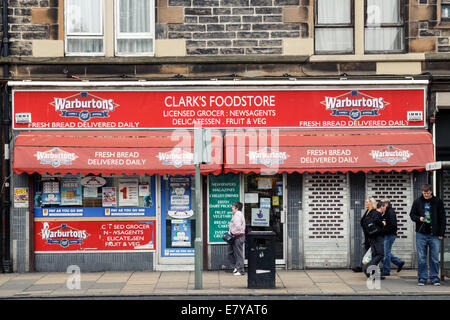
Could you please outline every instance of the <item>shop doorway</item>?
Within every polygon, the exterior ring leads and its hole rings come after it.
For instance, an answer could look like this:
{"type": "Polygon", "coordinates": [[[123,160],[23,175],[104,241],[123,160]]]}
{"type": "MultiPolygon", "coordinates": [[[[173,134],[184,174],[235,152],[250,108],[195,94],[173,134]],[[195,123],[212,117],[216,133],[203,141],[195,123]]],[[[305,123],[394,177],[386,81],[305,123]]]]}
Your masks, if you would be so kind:
{"type": "Polygon", "coordinates": [[[350,214],[349,207],[349,190],[347,174],[339,173],[314,174],[306,173],[303,176],[303,184],[304,188],[303,199],[303,229],[304,263],[306,268],[346,268],[350,266],[350,237],[349,218],[350,214]]]}
{"type": "Polygon", "coordinates": [[[193,176],[186,176],[177,175],[160,177],[160,199],[159,232],[159,249],[157,269],[166,270],[193,270],[195,255],[194,243],[196,235],[196,215],[194,214],[193,207],[194,190],[192,189],[193,183],[193,176]]]}
{"type": "MultiPolygon", "coordinates": [[[[247,231],[272,231],[276,233],[275,251],[276,264],[285,264],[285,239],[286,231],[285,188],[284,175],[280,174],[272,175],[260,175],[252,173],[244,175],[244,211],[247,227],[247,231]]],[[[247,249],[246,251],[246,259],[247,257],[247,249]]]]}

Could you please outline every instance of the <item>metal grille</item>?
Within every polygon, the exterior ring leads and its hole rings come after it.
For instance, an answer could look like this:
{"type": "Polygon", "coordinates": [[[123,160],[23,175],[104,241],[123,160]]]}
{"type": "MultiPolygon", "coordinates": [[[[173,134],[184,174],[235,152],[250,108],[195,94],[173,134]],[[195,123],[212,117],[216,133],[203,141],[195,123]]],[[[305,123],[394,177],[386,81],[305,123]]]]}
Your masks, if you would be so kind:
{"type": "Polygon", "coordinates": [[[412,264],[414,260],[414,225],[409,216],[410,209],[413,201],[412,176],[408,173],[373,173],[367,174],[366,185],[366,194],[373,197],[378,200],[385,198],[390,199],[392,205],[397,214],[397,222],[398,226],[397,239],[393,245],[392,252],[399,257],[404,260],[406,264],[412,264]]]}
{"type": "Polygon", "coordinates": [[[349,236],[348,219],[349,215],[348,202],[348,186],[346,174],[304,174],[304,203],[305,205],[303,213],[304,231],[304,247],[305,267],[313,267],[317,268],[326,267],[348,267],[349,263],[349,236]]]}
{"type": "Polygon", "coordinates": [[[442,201],[443,199],[446,215],[446,224],[447,226],[445,234],[445,238],[450,238],[450,227],[449,229],[450,223],[450,171],[444,169],[443,174],[443,180],[444,178],[443,185],[443,192],[442,201]]]}

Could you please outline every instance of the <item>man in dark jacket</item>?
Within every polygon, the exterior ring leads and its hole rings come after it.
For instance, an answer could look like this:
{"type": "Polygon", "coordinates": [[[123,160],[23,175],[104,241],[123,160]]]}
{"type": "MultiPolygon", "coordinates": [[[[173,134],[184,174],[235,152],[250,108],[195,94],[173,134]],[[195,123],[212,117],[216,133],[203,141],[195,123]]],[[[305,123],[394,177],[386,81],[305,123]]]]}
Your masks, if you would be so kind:
{"type": "Polygon", "coordinates": [[[386,224],[383,230],[384,234],[384,258],[383,262],[382,275],[389,276],[390,272],[391,262],[397,266],[397,272],[401,271],[404,265],[404,261],[392,254],[392,247],[395,240],[397,236],[397,220],[396,213],[391,204],[389,199],[381,200],[387,204],[386,210],[381,218],[386,222],[386,224]]]}
{"type": "Polygon", "coordinates": [[[440,286],[439,268],[440,244],[445,232],[446,224],[446,216],[443,201],[432,195],[432,186],[426,183],[422,187],[422,196],[416,199],[413,203],[410,213],[411,218],[416,224],[416,243],[418,258],[418,284],[422,286],[425,285],[429,276],[432,284],[440,286]],[[430,253],[429,262],[429,271],[428,273],[427,256],[428,249],[430,253]]]}

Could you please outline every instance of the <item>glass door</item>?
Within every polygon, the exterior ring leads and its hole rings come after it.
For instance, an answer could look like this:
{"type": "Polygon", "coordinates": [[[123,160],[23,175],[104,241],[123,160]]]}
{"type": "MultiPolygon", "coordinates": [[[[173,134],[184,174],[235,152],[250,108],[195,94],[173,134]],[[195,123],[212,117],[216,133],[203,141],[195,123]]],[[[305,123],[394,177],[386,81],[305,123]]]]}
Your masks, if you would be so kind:
{"type": "Polygon", "coordinates": [[[244,211],[247,227],[247,231],[273,231],[276,235],[275,252],[276,250],[276,264],[285,264],[285,248],[284,244],[285,232],[285,213],[283,209],[284,203],[284,187],[282,174],[270,175],[260,175],[251,173],[244,176],[244,211]]]}
{"type": "Polygon", "coordinates": [[[181,268],[186,268],[190,269],[193,268],[195,251],[194,252],[196,228],[196,215],[194,214],[193,205],[194,193],[192,189],[193,182],[193,177],[189,176],[178,176],[161,177],[160,204],[161,211],[160,216],[160,241],[158,261],[158,265],[177,265],[181,268]]]}

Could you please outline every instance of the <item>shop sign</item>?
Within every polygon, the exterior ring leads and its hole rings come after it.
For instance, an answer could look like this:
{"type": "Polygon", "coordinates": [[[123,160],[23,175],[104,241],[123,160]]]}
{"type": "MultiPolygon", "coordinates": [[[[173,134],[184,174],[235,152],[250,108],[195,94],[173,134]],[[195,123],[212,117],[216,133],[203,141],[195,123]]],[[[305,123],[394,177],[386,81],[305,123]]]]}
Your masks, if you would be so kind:
{"type": "Polygon", "coordinates": [[[155,251],[155,221],[149,221],[141,222],[137,221],[35,221],[35,252],[91,251],[155,251]]]}
{"type": "Polygon", "coordinates": [[[231,174],[222,174],[217,176],[211,175],[209,177],[209,202],[208,209],[209,207],[208,222],[208,243],[213,244],[226,244],[222,239],[222,235],[229,230],[229,223],[232,217],[232,204],[237,201],[240,201],[240,188],[239,175],[231,174]]]}
{"type": "Polygon", "coordinates": [[[155,217],[155,207],[122,207],[118,208],[114,207],[107,208],[99,207],[50,207],[48,208],[34,208],[34,214],[35,218],[58,218],[65,217],[69,218],[102,217],[155,217]]]}
{"type": "Polygon", "coordinates": [[[33,91],[13,90],[14,115],[30,115],[28,122],[22,121],[20,116],[14,121],[13,129],[30,130],[66,129],[70,130],[87,129],[153,129],[162,128],[173,129],[192,128],[199,126],[210,128],[293,128],[297,129],[334,128],[422,128],[426,126],[425,88],[378,89],[357,87],[349,87],[345,89],[321,90],[317,89],[303,90],[296,88],[289,90],[248,90],[206,91],[201,89],[185,91],[106,91],[92,90],[87,92],[71,91],[33,91]],[[408,113],[421,114],[419,118],[408,118],[408,113]]]}

